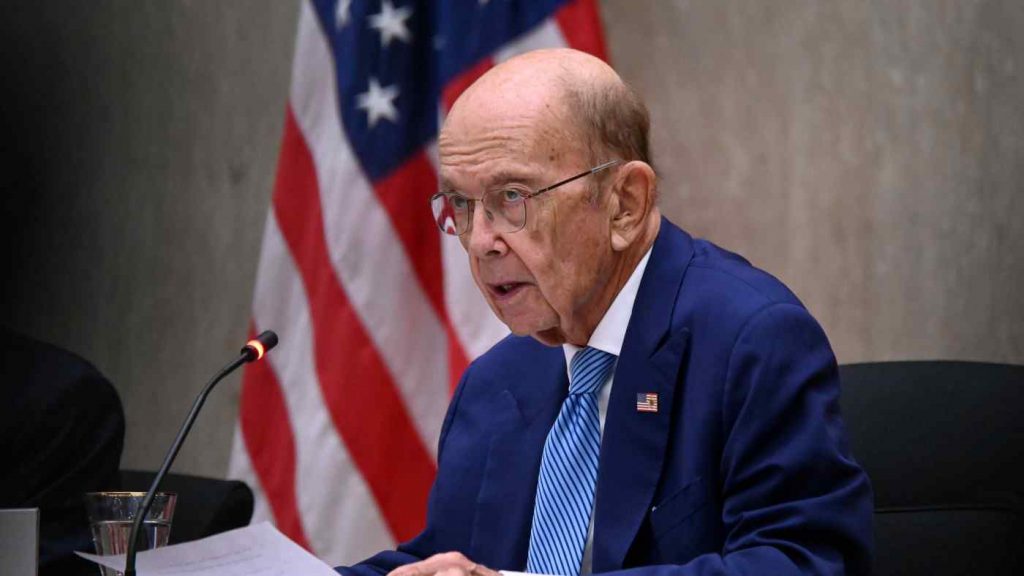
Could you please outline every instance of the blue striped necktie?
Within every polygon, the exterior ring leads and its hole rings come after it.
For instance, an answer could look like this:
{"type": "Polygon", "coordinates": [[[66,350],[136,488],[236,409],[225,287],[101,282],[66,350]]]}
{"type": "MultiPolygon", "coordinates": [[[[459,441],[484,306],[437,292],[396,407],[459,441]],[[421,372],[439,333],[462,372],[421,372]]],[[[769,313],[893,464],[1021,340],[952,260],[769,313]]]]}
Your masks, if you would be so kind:
{"type": "Polygon", "coordinates": [[[577,352],[570,362],[570,389],[559,414],[546,439],[540,469],[526,570],[531,573],[570,576],[579,574],[593,506],[600,448],[600,429],[597,394],[615,362],[616,356],[587,346],[577,352]]]}

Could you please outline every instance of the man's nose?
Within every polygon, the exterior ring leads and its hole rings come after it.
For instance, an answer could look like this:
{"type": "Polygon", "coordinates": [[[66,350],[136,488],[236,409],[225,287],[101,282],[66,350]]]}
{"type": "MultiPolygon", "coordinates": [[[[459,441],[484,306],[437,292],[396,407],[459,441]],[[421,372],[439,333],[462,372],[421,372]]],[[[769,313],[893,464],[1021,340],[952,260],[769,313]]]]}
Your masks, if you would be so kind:
{"type": "Polygon", "coordinates": [[[470,229],[463,236],[464,246],[471,254],[479,258],[495,257],[506,253],[508,248],[501,233],[495,231],[493,218],[488,216],[488,212],[481,203],[474,208],[470,229]]]}

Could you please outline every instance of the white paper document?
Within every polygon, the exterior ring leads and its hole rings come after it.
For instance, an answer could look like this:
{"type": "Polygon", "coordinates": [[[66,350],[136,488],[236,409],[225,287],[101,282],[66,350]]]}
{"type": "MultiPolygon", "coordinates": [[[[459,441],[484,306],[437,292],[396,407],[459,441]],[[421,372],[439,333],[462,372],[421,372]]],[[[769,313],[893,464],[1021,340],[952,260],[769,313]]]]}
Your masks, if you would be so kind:
{"type": "MultiPolygon", "coordinates": [[[[268,522],[258,524],[226,532],[195,541],[139,552],[136,557],[136,573],[140,576],[289,576],[295,575],[312,576],[339,576],[333,569],[282,534],[268,522]]],[[[105,556],[76,552],[81,557],[119,571],[124,569],[125,555],[105,556]]]]}

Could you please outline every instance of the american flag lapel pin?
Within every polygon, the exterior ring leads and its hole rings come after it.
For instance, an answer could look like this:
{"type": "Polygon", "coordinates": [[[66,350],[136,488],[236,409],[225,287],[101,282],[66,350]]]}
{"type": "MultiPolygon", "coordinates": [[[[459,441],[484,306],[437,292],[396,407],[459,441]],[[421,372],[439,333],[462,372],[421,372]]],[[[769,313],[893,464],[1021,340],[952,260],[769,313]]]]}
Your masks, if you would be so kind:
{"type": "Polygon", "coordinates": [[[658,413],[658,393],[639,393],[637,396],[636,408],[637,412],[649,412],[658,413]]]}

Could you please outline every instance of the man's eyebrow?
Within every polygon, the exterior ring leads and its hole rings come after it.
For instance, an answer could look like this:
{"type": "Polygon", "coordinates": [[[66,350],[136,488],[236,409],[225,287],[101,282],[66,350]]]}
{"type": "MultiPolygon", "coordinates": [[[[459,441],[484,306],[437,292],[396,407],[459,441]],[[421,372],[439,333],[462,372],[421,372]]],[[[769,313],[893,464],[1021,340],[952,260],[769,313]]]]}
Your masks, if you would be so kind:
{"type": "Polygon", "coordinates": [[[444,192],[459,192],[464,194],[466,192],[460,189],[451,182],[443,173],[438,173],[438,187],[439,191],[444,192]]]}
{"type": "MultiPolygon", "coordinates": [[[[497,185],[501,185],[511,183],[521,183],[528,186],[534,183],[534,176],[524,171],[519,171],[512,169],[501,169],[489,175],[488,175],[484,183],[484,188],[490,188],[497,185]]],[[[452,184],[449,180],[440,175],[438,182],[439,190],[447,192],[458,192],[466,194],[466,190],[461,190],[452,184]]]]}
{"type": "Polygon", "coordinates": [[[440,191],[454,191],[455,189],[448,180],[440,176],[438,182],[438,187],[440,191]]]}
{"type": "Polygon", "coordinates": [[[488,187],[510,183],[520,183],[529,185],[533,182],[534,176],[526,172],[512,169],[501,169],[490,175],[487,182],[488,187]]]}

